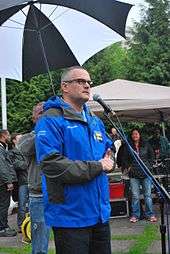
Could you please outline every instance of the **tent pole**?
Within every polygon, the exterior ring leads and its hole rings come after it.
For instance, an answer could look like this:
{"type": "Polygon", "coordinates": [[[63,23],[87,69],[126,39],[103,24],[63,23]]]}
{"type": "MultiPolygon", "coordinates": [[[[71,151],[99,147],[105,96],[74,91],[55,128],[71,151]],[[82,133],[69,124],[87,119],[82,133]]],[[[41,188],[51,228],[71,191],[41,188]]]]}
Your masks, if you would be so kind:
{"type": "Polygon", "coordinates": [[[165,122],[163,122],[161,123],[162,129],[163,138],[164,137],[166,137],[165,130],[165,122]]]}
{"type": "Polygon", "coordinates": [[[7,129],[7,110],[6,95],[6,80],[3,76],[3,79],[1,76],[1,103],[2,119],[2,129],[7,129]]]}

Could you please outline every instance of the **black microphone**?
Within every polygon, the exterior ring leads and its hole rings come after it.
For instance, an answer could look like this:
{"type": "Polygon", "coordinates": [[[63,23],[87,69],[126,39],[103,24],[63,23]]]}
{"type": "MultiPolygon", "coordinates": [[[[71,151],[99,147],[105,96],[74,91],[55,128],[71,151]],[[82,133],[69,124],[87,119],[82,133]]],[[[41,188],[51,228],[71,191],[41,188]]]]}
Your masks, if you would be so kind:
{"type": "Polygon", "coordinates": [[[93,100],[97,102],[103,107],[105,112],[108,113],[113,112],[110,106],[106,104],[100,96],[101,95],[95,94],[93,96],[93,100]]]}

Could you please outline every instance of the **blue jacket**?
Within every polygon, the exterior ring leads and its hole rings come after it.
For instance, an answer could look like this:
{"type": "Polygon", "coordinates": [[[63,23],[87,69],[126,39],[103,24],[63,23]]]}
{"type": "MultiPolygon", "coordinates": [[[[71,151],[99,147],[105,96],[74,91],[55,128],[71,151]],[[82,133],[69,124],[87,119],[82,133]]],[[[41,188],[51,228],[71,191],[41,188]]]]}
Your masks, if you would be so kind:
{"type": "Polygon", "coordinates": [[[62,227],[85,227],[94,225],[100,222],[104,223],[108,221],[110,216],[109,190],[108,185],[108,176],[103,172],[101,164],[99,161],[104,155],[107,149],[111,147],[112,141],[106,136],[104,126],[101,120],[92,114],[84,104],[84,116],[80,113],[75,112],[71,106],[58,97],[53,97],[46,102],[44,107],[45,113],[38,122],[36,128],[36,146],[37,160],[41,165],[43,173],[42,185],[45,207],[45,218],[46,222],[49,226],[62,227]]]}

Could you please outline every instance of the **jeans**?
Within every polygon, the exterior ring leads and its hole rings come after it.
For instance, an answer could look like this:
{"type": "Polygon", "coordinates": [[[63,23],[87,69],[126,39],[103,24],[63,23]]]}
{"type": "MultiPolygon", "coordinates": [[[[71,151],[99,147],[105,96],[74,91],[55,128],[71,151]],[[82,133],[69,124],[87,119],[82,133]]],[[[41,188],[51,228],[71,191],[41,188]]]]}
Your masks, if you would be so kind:
{"type": "Polygon", "coordinates": [[[22,185],[18,187],[18,210],[17,223],[19,228],[21,227],[22,223],[25,218],[25,215],[27,211],[28,197],[28,185],[22,185]]]}
{"type": "Polygon", "coordinates": [[[130,184],[132,195],[132,216],[135,216],[136,218],[140,218],[141,213],[140,208],[140,186],[142,186],[142,191],[144,196],[145,206],[145,216],[148,218],[154,215],[153,210],[152,198],[151,193],[152,184],[149,178],[139,179],[135,178],[131,178],[130,180],[130,184]]]}
{"type": "Polygon", "coordinates": [[[7,191],[7,187],[6,184],[0,186],[0,230],[2,230],[8,227],[8,209],[10,205],[10,191],[7,191]]]}
{"type": "Polygon", "coordinates": [[[85,228],[53,228],[56,251],[56,254],[89,254],[111,254],[110,234],[110,230],[109,223],[104,223],[106,224],[98,224],[94,226],[85,228]]]}
{"type": "Polygon", "coordinates": [[[44,213],[43,198],[41,197],[31,197],[33,196],[29,197],[29,205],[31,221],[31,227],[32,247],[32,254],[47,254],[48,252],[48,247],[50,228],[47,226],[46,226],[44,218],[44,213]]]}

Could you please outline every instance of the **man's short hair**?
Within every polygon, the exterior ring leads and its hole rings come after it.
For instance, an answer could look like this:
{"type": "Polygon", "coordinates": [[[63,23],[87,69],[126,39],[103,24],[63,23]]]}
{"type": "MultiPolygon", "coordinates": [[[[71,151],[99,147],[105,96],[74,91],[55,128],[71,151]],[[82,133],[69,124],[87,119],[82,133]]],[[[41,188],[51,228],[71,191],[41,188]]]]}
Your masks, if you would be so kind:
{"type": "Polygon", "coordinates": [[[64,70],[61,76],[61,84],[63,81],[67,81],[68,80],[68,76],[70,75],[68,75],[72,70],[79,69],[87,71],[84,67],[80,66],[73,66],[65,69],[64,70]]]}
{"type": "Polygon", "coordinates": [[[33,122],[36,122],[42,114],[43,112],[44,101],[37,103],[33,108],[32,114],[32,118],[33,122]]]}
{"type": "Polygon", "coordinates": [[[11,142],[12,140],[13,142],[14,138],[15,140],[18,135],[23,135],[20,133],[12,133],[11,136],[11,142]]]}

